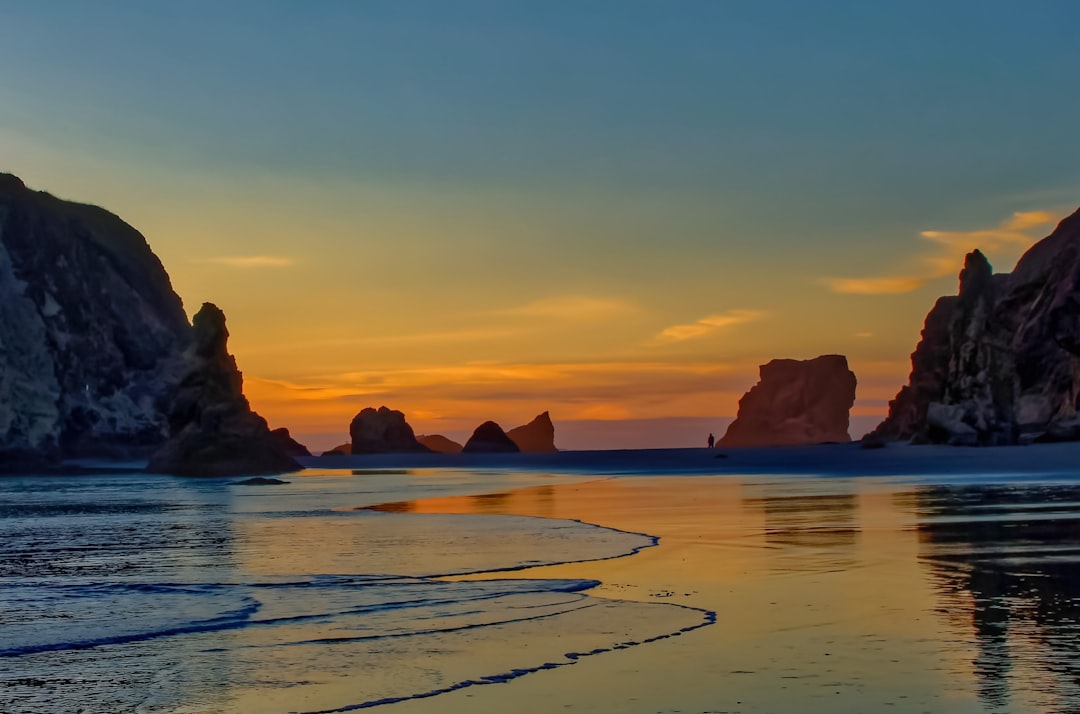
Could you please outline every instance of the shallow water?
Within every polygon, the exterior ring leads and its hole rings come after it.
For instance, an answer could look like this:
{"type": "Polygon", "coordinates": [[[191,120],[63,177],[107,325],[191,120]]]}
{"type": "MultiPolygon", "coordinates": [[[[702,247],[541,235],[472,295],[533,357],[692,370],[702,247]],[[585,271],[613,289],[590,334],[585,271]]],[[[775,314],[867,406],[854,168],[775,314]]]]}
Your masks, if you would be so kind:
{"type": "Polygon", "coordinates": [[[512,570],[540,564],[618,557],[654,545],[654,538],[570,521],[509,516],[425,515],[361,508],[403,494],[435,495],[488,488],[558,481],[553,476],[353,473],[293,476],[293,483],[272,489],[238,486],[227,480],[188,480],[139,476],[0,479],[0,711],[53,712],[59,704],[71,711],[282,711],[338,709],[427,694],[473,681],[509,679],[527,670],[569,663],[581,654],[624,646],[701,625],[708,614],[679,607],[642,618],[642,605],[596,600],[585,593],[598,583],[587,579],[448,581],[437,576],[512,570]]]}
{"type": "Polygon", "coordinates": [[[1027,712],[1080,710],[1080,480],[1011,476],[827,478],[814,476],[634,476],[593,481],[581,473],[430,470],[407,472],[312,472],[280,487],[241,487],[224,480],[188,480],[133,475],[0,479],[0,712],[343,711],[402,700],[393,711],[672,711],[782,711],[1027,712]],[[523,572],[530,565],[567,563],[523,572]]]}

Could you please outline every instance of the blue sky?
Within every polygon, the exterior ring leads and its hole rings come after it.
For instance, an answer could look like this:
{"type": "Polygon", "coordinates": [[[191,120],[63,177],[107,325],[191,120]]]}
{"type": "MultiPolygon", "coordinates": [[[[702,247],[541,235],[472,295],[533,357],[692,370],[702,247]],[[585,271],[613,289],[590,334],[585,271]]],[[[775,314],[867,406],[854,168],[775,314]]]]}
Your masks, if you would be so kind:
{"type": "Polygon", "coordinates": [[[325,425],[340,418],[331,395],[389,401],[437,427],[484,412],[511,419],[543,404],[550,382],[529,400],[485,376],[468,397],[432,401],[449,369],[488,363],[534,375],[537,365],[577,365],[580,374],[564,386],[583,395],[551,409],[567,419],[725,416],[767,358],[843,351],[856,363],[864,411],[878,410],[903,377],[923,316],[936,295],[955,290],[955,272],[927,268],[928,261],[946,264],[997,229],[995,265],[1007,270],[1027,241],[1046,235],[1053,224],[1029,218],[1007,227],[1013,214],[1061,216],[1080,202],[1076,137],[1080,98],[1072,89],[1080,52],[1074,37],[1080,6],[1067,2],[394,2],[135,3],[13,2],[0,4],[0,141],[9,171],[54,194],[107,206],[144,231],[191,311],[208,298],[225,307],[256,405],[280,421],[290,419],[290,388],[326,388],[325,425]],[[721,364],[737,375],[721,385],[679,381],[701,400],[617,399],[587,381],[596,363],[622,365],[632,394],[654,365],[721,364]],[[429,376],[379,391],[357,387],[356,373],[384,374],[406,366],[429,376]],[[295,341],[338,339],[316,352],[282,355],[280,330],[295,341]],[[857,283],[859,292],[837,292],[835,279],[881,279],[900,282],[857,283]]]}

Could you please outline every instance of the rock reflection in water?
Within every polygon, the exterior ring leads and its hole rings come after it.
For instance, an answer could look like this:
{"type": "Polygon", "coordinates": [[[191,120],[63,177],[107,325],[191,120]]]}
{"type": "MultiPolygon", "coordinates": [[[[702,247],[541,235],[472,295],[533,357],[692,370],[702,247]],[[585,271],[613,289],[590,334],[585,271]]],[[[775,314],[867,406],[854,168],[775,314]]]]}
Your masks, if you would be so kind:
{"type": "Polygon", "coordinates": [[[1047,711],[1069,711],[1080,698],[1080,490],[1074,486],[996,486],[929,487],[916,494],[921,556],[941,600],[941,612],[958,637],[975,638],[976,652],[972,665],[981,701],[993,711],[1011,709],[1015,699],[1033,703],[1047,711]]]}
{"type": "Polygon", "coordinates": [[[774,485],[766,484],[753,490],[762,491],[765,495],[744,498],[744,505],[750,510],[758,510],[764,515],[765,543],[775,550],[774,556],[783,561],[776,566],[784,570],[816,570],[850,566],[856,560],[854,551],[859,535],[857,496],[853,493],[792,493],[790,483],[774,485]]]}

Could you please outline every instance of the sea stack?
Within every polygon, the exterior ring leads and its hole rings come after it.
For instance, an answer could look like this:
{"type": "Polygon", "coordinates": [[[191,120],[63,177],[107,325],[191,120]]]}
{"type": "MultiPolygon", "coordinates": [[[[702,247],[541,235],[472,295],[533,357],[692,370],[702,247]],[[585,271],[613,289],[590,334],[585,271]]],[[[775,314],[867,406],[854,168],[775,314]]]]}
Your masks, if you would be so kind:
{"type": "Polygon", "coordinates": [[[162,265],[140,233],[118,217],[101,208],[61,200],[49,194],[28,189],[18,177],[0,173],[0,471],[24,471],[56,465],[62,458],[88,457],[144,458],[165,441],[168,431],[164,407],[183,374],[182,354],[190,339],[191,325],[162,265]]]}
{"type": "Polygon", "coordinates": [[[452,454],[461,453],[463,449],[462,445],[442,435],[434,434],[436,435],[423,435],[417,436],[417,440],[426,447],[432,451],[437,453],[452,454]]]}
{"type": "Polygon", "coordinates": [[[227,350],[228,333],[224,313],[212,303],[205,303],[193,319],[193,340],[186,354],[187,372],[175,394],[169,413],[170,439],[151,456],[148,472],[188,476],[222,476],[263,475],[295,471],[301,468],[283,448],[279,439],[272,435],[265,420],[252,410],[242,391],[243,380],[234,358],[227,350]]]}
{"type": "Polygon", "coordinates": [[[366,408],[357,414],[350,424],[351,454],[408,453],[426,453],[431,451],[416,439],[413,429],[407,422],[402,412],[382,406],[378,409],[366,408]]]}
{"type": "Polygon", "coordinates": [[[284,452],[293,457],[309,457],[312,455],[307,447],[293,439],[288,429],[283,427],[271,430],[271,434],[284,452]]]}
{"type": "Polygon", "coordinates": [[[463,453],[517,453],[521,450],[507,435],[498,424],[493,421],[487,421],[480,425],[474,432],[463,448],[463,453]]]}
{"type": "Polygon", "coordinates": [[[554,426],[550,418],[549,412],[546,411],[536,417],[528,424],[511,429],[506,434],[519,448],[521,452],[530,453],[548,453],[558,451],[554,443],[554,426]]]}
{"type": "Polygon", "coordinates": [[[976,250],[966,257],[957,295],[940,298],[928,315],[920,340],[913,354],[910,380],[890,403],[888,416],[868,438],[959,445],[1000,445],[1039,441],[1074,440],[1080,438],[1080,416],[1077,411],[1077,395],[1080,391],[1080,211],[1064,219],[1049,236],[1032,246],[1018,262],[1012,274],[994,274],[984,255],[976,250]]]}
{"type": "Polygon", "coordinates": [[[718,443],[724,446],[772,446],[817,444],[827,442],[849,442],[849,414],[855,399],[856,377],[848,367],[846,357],[841,355],[825,355],[810,360],[776,359],[760,367],[760,381],[739,400],[738,416],[718,443]]]}

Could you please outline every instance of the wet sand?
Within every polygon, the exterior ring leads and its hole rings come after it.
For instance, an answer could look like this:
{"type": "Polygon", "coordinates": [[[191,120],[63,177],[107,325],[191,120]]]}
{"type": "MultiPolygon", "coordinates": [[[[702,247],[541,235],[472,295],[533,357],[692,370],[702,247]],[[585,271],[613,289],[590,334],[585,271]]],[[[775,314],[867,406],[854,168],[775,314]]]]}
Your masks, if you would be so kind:
{"type": "Polygon", "coordinates": [[[475,686],[435,697],[390,705],[391,712],[803,712],[1011,712],[1068,711],[1079,705],[1076,627],[1069,624],[1080,592],[1075,577],[1043,568],[1048,559],[1064,559],[1075,573],[1078,535],[1073,486],[1052,486],[1059,506],[1045,519],[1042,486],[1012,504],[1009,489],[909,485],[892,479],[743,476],[617,478],[488,495],[410,502],[412,512],[513,514],[572,519],[660,536],[659,546],[622,559],[527,569],[509,577],[594,578],[603,582],[593,596],[695,607],[717,613],[717,624],[643,646],[603,654],[497,685],[475,686]],[[1033,552],[1031,537],[1011,533],[1048,519],[1046,537],[1034,541],[1059,552],[1033,552]],[[1000,507],[989,516],[964,510],[989,500],[1000,507]],[[1019,572],[999,571],[1012,558],[1019,572]],[[1026,575],[1045,584],[1025,586],[1026,575]]]}

